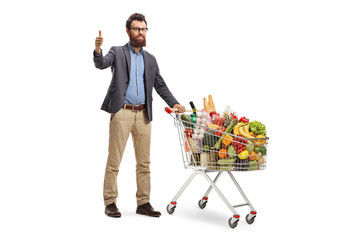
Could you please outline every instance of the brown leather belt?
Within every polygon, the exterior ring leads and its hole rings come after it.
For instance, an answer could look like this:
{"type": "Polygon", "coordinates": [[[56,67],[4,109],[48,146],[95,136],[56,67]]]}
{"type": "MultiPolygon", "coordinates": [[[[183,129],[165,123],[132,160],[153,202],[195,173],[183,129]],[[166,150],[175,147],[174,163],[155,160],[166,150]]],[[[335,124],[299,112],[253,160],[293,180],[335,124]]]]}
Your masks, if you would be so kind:
{"type": "Polygon", "coordinates": [[[122,108],[134,111],[140,111],[146,108],[146,105],[132,105],[124,104],[122,107],[122,108]]]}

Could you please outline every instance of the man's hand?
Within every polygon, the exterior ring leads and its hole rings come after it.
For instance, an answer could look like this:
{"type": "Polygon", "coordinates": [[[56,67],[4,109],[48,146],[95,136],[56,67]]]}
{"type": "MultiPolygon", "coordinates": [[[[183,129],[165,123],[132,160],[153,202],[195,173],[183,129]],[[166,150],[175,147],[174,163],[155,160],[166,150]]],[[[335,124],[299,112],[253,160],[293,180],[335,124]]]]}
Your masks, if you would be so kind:
{"type": "Polygon", "coordinates": [[[184,113],[185,111],[185,106],[178,104],[176,104],[172,107],[178,109],[178,113],[184,113]]]}
{"type": "Polygon", "coordinates": [[[99,30],[99,37],[96,37],[95,46],[95,50],[96,54],[100,54],[101,52],[101,48],[103,41],[103,37],[101,35],[101,30],[99,30]]]}

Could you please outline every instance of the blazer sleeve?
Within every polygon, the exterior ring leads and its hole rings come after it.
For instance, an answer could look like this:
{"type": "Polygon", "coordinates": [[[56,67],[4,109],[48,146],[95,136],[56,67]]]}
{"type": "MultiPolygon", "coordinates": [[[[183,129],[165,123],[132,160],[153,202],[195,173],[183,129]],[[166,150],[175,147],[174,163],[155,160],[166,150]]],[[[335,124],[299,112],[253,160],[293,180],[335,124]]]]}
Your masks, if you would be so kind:
{"type": "Polygon", "coordinates": [[[96,68],[103,69],[105,69],[109,67],[113,64],[115,58],[115,54],[114,47],[111,47],[111,48],[108,53],[104,56],[103,57],[102,49],[100,55],[96,54],[95,50],[94,49],[93,56],[93,60],[96,68]]]}
{"type": "Polygon", "coordinates": [[[157,92],[160,96],[168,105],[168,106],[172,108],[174,105],[179,103],[172,94],[168,88],[165,82],[161,76],[159,70],[157,63],[156,64],[156,72],[154,84],[154,87],[157,92]]]}

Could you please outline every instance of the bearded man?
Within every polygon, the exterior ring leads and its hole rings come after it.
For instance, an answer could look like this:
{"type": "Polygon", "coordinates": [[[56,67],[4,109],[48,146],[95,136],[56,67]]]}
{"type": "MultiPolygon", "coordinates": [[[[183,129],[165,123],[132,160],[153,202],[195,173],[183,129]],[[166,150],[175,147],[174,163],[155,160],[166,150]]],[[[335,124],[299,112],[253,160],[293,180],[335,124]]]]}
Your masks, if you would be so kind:
{"type": "Polygon", "coordinates": [[[105,69],[111,66],[112,76],[111,82],[104,100],[101,109],[111,114],[109,128],[109,142],[108,155],[105,173],[103,193],[105,208],[105,215],[112,217],[120,217],[121,214],[116,205],[116,200],[118,196],[117,179],[119,168],[128,138],[131,132],[135,152],[136,162],[136,173],[137,191],[136,193],[137,205],[136,213],[154,217],[159,217],[162,213],[154,210],[150,203],[150,148],[151,132],[152,110],[152,93],[154,88],[160,96],[170,107],[178,109],[180,113],[185,112],[185,107],[179,104],[170,91],[160,74],[158,65],[154,56],[144,50],[146,43],[147,23],[144,15],[137,13],[133,13],[126,22],[126,32],[129,37],[129,42],[123,46],[113,46],[104,57],[101,48],[103,42],[103,38],[100,31],[95,41],[94,60],[95,67],[101,69],[105,69]]]}

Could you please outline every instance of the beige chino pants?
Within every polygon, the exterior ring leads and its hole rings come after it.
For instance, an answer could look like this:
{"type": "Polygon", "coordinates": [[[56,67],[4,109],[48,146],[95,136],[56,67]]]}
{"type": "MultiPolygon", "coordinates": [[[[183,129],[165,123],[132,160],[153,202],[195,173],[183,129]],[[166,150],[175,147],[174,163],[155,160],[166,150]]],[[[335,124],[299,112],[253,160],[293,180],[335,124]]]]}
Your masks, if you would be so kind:
{"type": "Polygon", "coordinates": [[[103,194],[105,206],[115,202],[118,195],[117,182],[117,177],[119,170],[119,168],[129,135],[131,133],[135,152],[136,162],[136,174],[137,190],[136,194],[137,204],[140,205],[144,204],[150,201],[149,196],[150,198],[150,151],[151,129],[151,123],[148,119],[146,109],[139,111],[135,111],[124,109],[123,108],[116,113],[111,115],[109,137],[109,146],[108,151],[109,151],[105,173],[103,194]]]}

